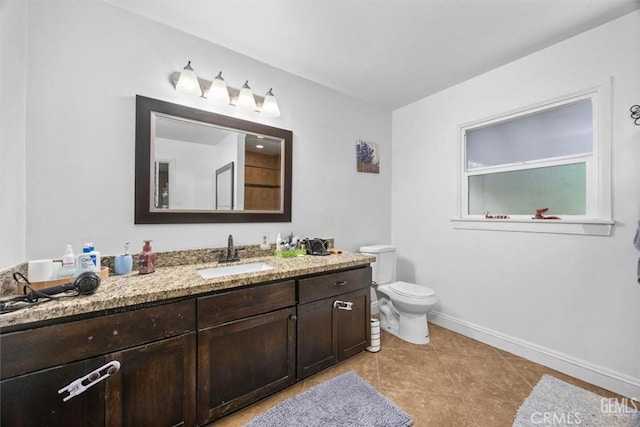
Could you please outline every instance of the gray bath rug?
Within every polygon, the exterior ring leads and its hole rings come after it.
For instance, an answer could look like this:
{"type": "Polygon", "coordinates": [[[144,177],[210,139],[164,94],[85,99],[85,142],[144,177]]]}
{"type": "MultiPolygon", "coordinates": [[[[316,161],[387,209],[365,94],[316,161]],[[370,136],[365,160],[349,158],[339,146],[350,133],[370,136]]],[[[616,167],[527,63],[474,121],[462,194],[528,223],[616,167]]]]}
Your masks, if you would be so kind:
{"type": "Polygon", "coordinates": [[[612,400],[572,385],[548,375],[544,375],[528,397],[518,411],[513,427],[546,426],[614,427],[640,427],[640,401],[627,399],[626,407],[612,400]]]}
{"type": "Polygon", "coordinates": [[[296,426],[315,427],[335,426],[354,427],[406,427],[414,425],[412,418],[388,399],[375,390],[372,386],[351,371],[331,379],[283,402],[250,421],[245,427],[292,427],[296,426]]]}

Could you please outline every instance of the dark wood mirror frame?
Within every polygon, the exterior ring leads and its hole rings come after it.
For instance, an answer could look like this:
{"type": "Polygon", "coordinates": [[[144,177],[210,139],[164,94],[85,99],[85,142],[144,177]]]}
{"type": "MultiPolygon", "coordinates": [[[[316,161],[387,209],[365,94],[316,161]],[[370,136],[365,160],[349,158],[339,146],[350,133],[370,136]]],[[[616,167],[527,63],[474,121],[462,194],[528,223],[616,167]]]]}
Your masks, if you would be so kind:
{"type": "Polygon", "coordinates": [[[292,166],[292,131],[286,130],[193,108],[136,95],[136,133],[135,156],[135,224],[203,223],[238,223],[261,222],[291,222],[292,166]],[[151,116],[153,112],[161,113],[224,127],[240,131],[282,139],[284,143],[284,167],[282,189],[283,211],[198,211],[188,212],[154,211],[150,208],[153,195],[150,179],[151,147],[151,116]]]}

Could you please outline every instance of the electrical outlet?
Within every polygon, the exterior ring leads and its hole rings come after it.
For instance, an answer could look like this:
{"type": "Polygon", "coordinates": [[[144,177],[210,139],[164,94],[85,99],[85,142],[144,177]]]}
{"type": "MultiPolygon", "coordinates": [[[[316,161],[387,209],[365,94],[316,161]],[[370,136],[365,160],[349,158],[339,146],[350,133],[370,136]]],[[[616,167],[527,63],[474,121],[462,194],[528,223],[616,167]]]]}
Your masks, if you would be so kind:
{"type": "Polygon", "coordinates": [[[263,249],[269,249],[270,247],[269,240],[268,236],[270,235],[267,233],[262,233],[261,235],[260,244],[260,248],[263,249]]]}

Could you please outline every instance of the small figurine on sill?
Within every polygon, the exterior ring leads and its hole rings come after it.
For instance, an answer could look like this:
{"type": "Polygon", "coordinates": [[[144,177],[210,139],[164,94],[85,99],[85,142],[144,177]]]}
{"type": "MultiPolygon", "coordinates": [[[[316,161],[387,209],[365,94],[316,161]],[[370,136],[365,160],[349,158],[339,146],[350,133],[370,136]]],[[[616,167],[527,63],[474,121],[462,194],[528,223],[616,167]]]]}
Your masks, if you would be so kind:
{"type": "Polygon", "coordinates": [[[562,218],[555,216],[548,216],[542,215],[549,209],[547,208],[539,208],[541,209],[537,209],[535,215],[532,219],[554,220],[558,220],[562,218]]]}

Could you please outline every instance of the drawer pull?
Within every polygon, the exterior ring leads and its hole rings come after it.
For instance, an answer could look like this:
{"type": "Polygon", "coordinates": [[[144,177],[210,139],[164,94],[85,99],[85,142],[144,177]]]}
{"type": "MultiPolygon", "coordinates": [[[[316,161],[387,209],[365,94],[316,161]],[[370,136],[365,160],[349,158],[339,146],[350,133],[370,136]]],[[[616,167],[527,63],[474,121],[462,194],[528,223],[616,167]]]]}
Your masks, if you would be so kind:
{"type": "Polygon", "coordinates": [[[290,315],[289,318],[291,321],[295,321],[297,320],[297,316],[295,315],[290,315]]]}
{"type": "Polygon", "coordinates": [[[353,302],[350,302],[337,300],[333,302],[333,307],[342,310],[352,311],[353,302]]]}
{"type": "Polygon", "coordinates": [[[348,282],[345,280],[341,281],[339,281],[334,283],[335,286],[343,286],[347,285],[348,282]]]}
{"type": "Polygon", "coordinates": [[[58,395],[66,392],[70,393],[62,399],[65,402],[74,397],[82,393],[92,386],[105,379],[109,376],[113,375],[119,371],[121,365],[119,361],[112,361],[82,377],[75,380],[68,385],[58,390],[58,395]]]}

